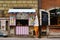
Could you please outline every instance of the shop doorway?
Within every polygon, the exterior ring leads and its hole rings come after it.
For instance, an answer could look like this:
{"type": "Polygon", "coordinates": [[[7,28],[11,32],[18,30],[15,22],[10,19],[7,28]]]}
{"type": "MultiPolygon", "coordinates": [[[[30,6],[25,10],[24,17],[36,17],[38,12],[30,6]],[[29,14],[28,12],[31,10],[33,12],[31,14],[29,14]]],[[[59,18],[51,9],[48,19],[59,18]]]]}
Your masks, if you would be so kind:
{"type": "Polygon", "coordinates": [[[0,18],[0,36],[3,37],[7,37],[9,33],[8,34],[9,30],[9,18],[0,18]]]}
{"type": "Polygon", "coordinates": [[[47,27],[49,24],[49,16],[47,11],[42,9],[40,9],[40,25],[42,26],[41,29],[41,36],[46,36],[47,34],[46,29],[47,31],[47,27]]]}
{"type": "Polygon", "coordinates": [[[0,18],[0,29],[4,31],[8,31],[9,23],[9,18],[0,18]]]}
{"type": "Polygon", "coordinates": [[[50,21],[49,23],[49,15],[47,11],[42,9],[40,9],[40,25],[47,25],[45,26],[49,25],[50,21]]]}
{"type": "Polygon", "coordinates": [[[48,25],[48,13],[43,11],[42,12],[42,25],[48,25]]]}

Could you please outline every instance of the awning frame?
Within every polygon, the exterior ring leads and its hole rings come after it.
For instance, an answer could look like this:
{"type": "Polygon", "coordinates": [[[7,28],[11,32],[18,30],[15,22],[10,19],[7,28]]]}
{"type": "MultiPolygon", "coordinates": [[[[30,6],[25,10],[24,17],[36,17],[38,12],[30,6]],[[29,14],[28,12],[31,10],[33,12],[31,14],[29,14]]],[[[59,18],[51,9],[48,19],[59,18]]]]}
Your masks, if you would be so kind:
{"type": "Polygon", "coordinates": [[[36,12],[36,10],[34,9],[10,9],[9,8],[8,13],[15,12],[13,13],[18,12],[36,12]]]}

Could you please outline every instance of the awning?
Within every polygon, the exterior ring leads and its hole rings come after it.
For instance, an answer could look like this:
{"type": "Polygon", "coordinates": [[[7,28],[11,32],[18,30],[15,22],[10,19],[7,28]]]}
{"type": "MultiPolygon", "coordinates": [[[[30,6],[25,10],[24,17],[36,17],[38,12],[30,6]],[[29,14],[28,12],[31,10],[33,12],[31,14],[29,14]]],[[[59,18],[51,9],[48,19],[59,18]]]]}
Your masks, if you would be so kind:
{"type": "Polygon", "coordinates": [[[15,12],[13,13],[18,12],[36,12],[36,10],[34,9],[10,9],[9,8],[8,13],[15,12]]]}
{"type": "Polygon", "coordinates": [[[57,9],[53,9],[53,10],[48,11],[51,13],[55,13],[57,9]]]}
{"type": "Polygon", "coordinates": [[[60,14],[60,9],[57,9],[56,13],[57,11],[57,14],[60,14]]]}

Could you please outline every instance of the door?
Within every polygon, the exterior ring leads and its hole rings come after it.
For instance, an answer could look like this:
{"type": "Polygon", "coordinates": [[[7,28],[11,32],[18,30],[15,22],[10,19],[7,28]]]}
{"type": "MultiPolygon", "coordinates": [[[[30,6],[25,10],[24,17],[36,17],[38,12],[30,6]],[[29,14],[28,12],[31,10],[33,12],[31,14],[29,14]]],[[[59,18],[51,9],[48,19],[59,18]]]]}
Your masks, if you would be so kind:
{"type": "Polygon", "coordinates": [[[47,33],[46,31],[47,29],[47,25],[49,25],[50,21],[49,22],[49,17],[48,12],[42,9],[40,9],[40,25],[42,26],[41,29],[41,36],[46,36],[46,32],[47,33]]]}
{"type": "Polygon", "coordinates": [[[40,10],[40,25],[48,25],[48,21],[49,23],[48,18],[48,13],[44,10],[40,10]]]}
{"type": "Polygon", "coordinates": [[[48,13],[43,11],[42,12],[42,25],[48,25],[48,13]]]}

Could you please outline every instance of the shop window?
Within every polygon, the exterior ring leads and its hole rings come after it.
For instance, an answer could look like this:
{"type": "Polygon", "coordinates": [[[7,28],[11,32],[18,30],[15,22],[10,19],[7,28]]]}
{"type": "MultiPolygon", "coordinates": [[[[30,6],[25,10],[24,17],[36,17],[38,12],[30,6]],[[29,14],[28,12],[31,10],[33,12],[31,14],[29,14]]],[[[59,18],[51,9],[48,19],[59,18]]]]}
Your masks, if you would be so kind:
{"type": "Polygon", "coordinates": [[[52,9],[54,10],[50,10],[50,24],[53,25],[57,25],[58,16],[57,15],[56,10],[58,9],[52,9]]]}
{"type": "Polygon", "coordinates": [[[28,26],[28,19],[17,19],[16,21],[16,25],[19,26],[28,26]]]}
{"type": "Polygon", "coordinates": [[[60,13],[56,15],[59,17],[57,17],[58,19],[58,24],[60,24],[60,13]]]}

